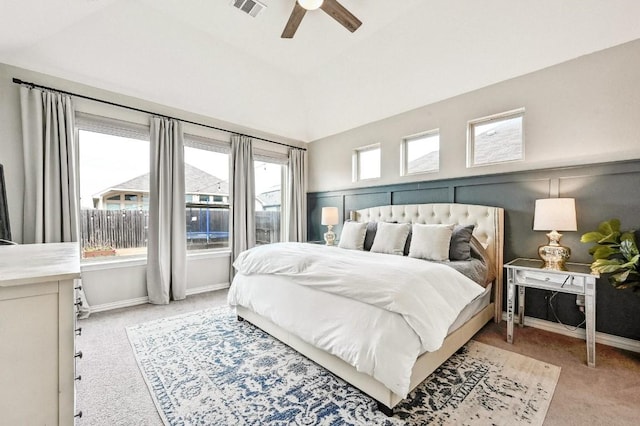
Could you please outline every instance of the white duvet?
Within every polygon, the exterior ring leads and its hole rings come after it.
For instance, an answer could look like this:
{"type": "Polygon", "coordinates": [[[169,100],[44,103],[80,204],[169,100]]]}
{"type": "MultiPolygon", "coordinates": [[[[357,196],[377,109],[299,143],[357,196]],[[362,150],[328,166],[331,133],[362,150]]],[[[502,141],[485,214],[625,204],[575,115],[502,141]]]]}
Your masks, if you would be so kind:
{"type": "Polygon", "coordinates": [[[448,266],[407,257],[350,250],[311,244],[293,243],[279,243],[257,247],[240,254],[234,264],[238,272],[229,292],[228,303],[249,308],[313,345],[329,352],[354,366],[357,370],[371,375],[397,394],[405,397],[409,390],[411,370],[416,359],[423,352],[437,350],[442,344],[450,327],[464,307],[484,292],[484,288],[448,266]],[[270,279],[255,279],[266,276],[270,279]]]}

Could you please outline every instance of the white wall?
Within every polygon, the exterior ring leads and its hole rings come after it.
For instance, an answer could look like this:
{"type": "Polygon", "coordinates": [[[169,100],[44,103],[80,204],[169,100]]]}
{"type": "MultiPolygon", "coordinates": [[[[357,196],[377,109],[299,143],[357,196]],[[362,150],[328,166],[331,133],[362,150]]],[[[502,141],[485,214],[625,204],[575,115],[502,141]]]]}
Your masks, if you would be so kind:
{"type": "MultiPolygon", "coordinates": [[[[309,146],[309,191],[312,192],[479,175],[553,167],[626,160],[640,158],[640,86],[638,78],[640,74],[640,40],[638,40],[452,98],[313,142],[309,146]],[[525,161],[471,168],[466,168],[466,133],[468,120],[515,109],[525,107],[525,161]],[[440,128],[440,172],[400,177],[400,145],[403,137],[436,128],[440,128]],[[380,142],[382,150],[381,178],[362,182],[352,182],[352,152],[354,148],[380,142]]],[[[474,72],[471,63],[468,72],[474,72]]]]}
{"type": "MultiPolygon", "coordinates": [[[[0,63],[0,163],[4,166],[12,239],[17,242],[22,242],[22,218],[24,178],[19,92],[19,86],[11,81],[13,77],[34,83],[84,95],[187,120],[282,142],[298,146],[307,146],[303,143],[279,137],[255,130],[165,106],[87,86],[0,63]]],[[[82,278],[88,301],[91,305],[106,306],[115,306],[124,301],[146,298],[145,266],[139,262],[129,266],[102,269],[91,268],[83,270],[82,278]]],[[[187,294],[207,289],[228,285],[230,258],[228,252],[204,256],[200,254],[188,256],[188,275],[187,294]]],[[[74,103],[77,111],[110,117],[147,125],[149,118],[147,114],[86,100],[74,97],[74,103]]],[[[229,140],[230,134],[185,123],[184,132],[220,140],[229,140]]],[[[285,153],[285,147],[256,140],[255,147],[285,153]]]]}

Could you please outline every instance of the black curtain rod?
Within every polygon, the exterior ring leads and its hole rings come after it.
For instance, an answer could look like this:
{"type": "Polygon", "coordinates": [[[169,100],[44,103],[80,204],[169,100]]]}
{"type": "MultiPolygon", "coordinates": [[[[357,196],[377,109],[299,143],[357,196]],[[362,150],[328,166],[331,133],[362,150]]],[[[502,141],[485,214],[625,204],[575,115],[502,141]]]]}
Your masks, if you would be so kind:
{"type": "Polygon", "coordinates": [[[53,88],[37,84],[30,82],[26,82],[17,78],[13,78],[13,83],[51,91],[97,102],[123,108],[148,114],[181,121],[187,123],[224,132],[252,138],[292,148],[299,149],[306,151],[307,149],[284,143],[236,132],[230,130],[183,119],[173,117],[162,114],[109,101],[92,97],[53,88]]]}

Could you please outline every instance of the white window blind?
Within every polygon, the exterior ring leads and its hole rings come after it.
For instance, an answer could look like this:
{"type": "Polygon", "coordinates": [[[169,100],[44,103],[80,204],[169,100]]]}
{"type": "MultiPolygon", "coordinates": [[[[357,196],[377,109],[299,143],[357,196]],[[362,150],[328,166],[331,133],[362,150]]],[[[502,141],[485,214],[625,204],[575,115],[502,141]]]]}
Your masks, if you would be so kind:
{"type": "Polygon", "coordinates": [[[76,127],[80,130],[88,131],[122,137],[147,141],[150,141],[150,129],[149,125],[138,124],[116,119],[104,117],[86,113],[77,112],[75,117],[76,119],[76,127]]]}

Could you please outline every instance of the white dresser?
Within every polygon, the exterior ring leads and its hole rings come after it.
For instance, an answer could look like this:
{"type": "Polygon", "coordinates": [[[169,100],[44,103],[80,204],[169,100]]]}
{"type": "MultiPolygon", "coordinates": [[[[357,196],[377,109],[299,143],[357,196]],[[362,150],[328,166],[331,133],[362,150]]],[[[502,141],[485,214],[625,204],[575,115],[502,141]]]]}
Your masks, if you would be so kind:
{"type": "Polygon", "coordinates": [[[74,279],[80,278],[79,249],[77,243],[54,243],[0,246],[0,425],[72,425],[74,421],[74,373],[75,361],[74,336],[75,332],[74,279]]]}

